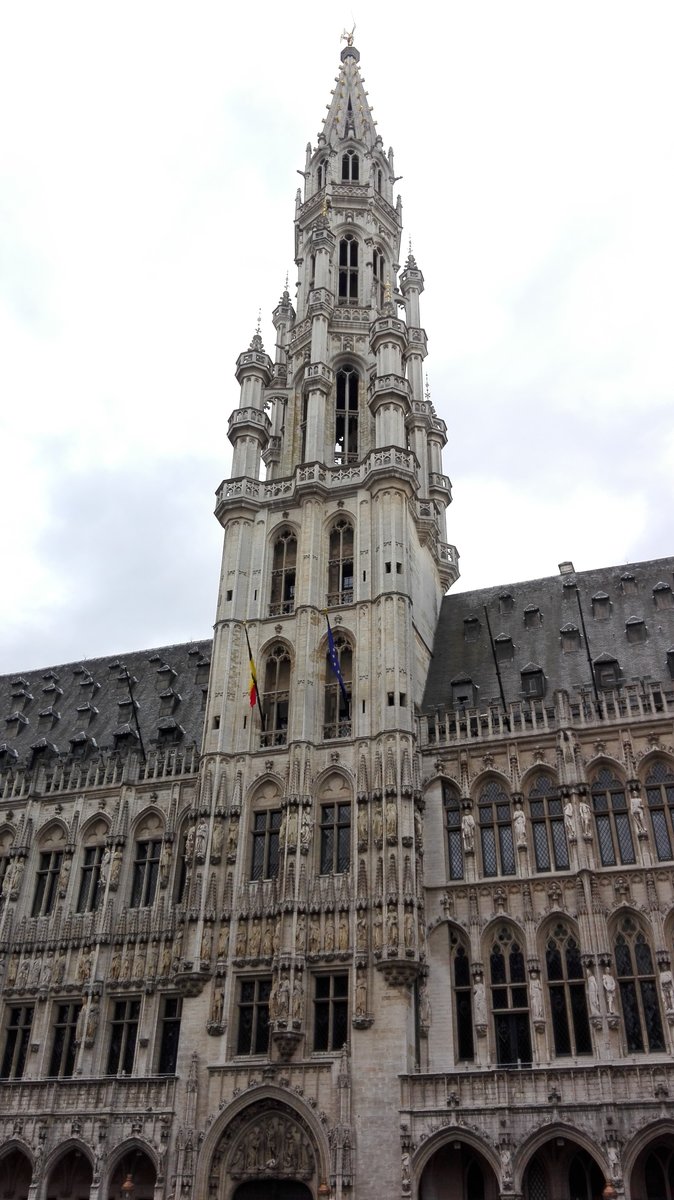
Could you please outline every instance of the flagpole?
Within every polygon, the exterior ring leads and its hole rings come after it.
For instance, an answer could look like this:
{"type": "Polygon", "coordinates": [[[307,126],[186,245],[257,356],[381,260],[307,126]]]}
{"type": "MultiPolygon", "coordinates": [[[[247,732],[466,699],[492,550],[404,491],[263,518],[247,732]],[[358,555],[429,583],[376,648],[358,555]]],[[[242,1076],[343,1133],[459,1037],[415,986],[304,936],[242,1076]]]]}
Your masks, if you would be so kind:
{"type": "Polygon", "coordinates": [[[258,708],[262,731],[265,732],[265,719],[261,704],[256,671],[246,623],[244,623],[244,629],[249,657],[251,672],[251,676],[254,688],[257,708],[258,708]]]}

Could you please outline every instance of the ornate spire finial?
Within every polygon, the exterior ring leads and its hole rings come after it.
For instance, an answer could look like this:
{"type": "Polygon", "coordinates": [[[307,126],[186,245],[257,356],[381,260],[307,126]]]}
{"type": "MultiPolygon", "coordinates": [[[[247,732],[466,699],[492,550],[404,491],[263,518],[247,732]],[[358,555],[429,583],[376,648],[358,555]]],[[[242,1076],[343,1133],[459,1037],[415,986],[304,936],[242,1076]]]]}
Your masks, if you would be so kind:
{"type": "Polygon", "coordinates": [[[258,312],[257,325],[250,345],[250,349],[259,352],[263,352],[264,350],[261,334],[261,307],[258,312]]]}
{"type": "Polygon", "coordinates": [[[255,331],[256,335],[261,335],[261,306],[258,311],[257,325],[255,331]]]}
{"type": "Polygon", "coordinates": [[[384,302],[387,304],[391,302],[392,296],[392,292],[391,281],[390,276],[387,276],[384,289],[384,302]]]}
{"type": "Polygon", "coordinates": [[[429,381],[428,373],[426,373],[425,382],[425,400],[429,403],[431,397],[429,381]]]}
{"type": "Polygon", "coordinates": [[[356,25],[355,22],[350,32],[344,29],[339,41],[344,40],[349,47],[353,46],[356,25]]]}

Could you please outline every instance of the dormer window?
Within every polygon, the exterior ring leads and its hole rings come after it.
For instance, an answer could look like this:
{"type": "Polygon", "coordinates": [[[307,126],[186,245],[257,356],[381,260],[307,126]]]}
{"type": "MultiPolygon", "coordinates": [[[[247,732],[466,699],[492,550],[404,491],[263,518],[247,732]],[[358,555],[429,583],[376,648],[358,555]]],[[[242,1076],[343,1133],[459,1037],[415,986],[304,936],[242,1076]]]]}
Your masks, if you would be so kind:
{"type": "Polygon", "coordinates": [[[604,654],[594,661],[595,678],[597,686],[603,689],[609,690],[619,686],[621,681],[621,670],[618,662],[612,655],[604,654]]]}
{"type": "Polygon", "coordinates": [[[638,591],[638,585],[636,577],[631,573],[624,573],[621,577],[621,590],[624,595],[636,595],[638,591]]]}
{"type": "Polygon", "coordinates": [[[501,615],[512,612],[514,605],[514,600],[512,594],[508,592],[504,592],[499,595],[499,611],[501,615]]]}
{"type": "Polygon", "coordinates": [[[666,653],[667,665],[670,676],[674,679],[674,647],[669,649],[668,649],[666,653]]]}
{"type": "Polygon", "coordinates": [[[475,706],[475,694],[476,690],[471,678],[467,676],[457,677],[451,681],[451,698],[453,707],[460,710],[475,706]]]}
{"type": "Polygon", "coordinates": [[[653,589],[653,598],[656,609],[661,610],[672,608],[674,603],[674,599],[671,586],[666,583],[661,581],[653,589]]]}
{"type": "Polygon", "coordinates": [[[574,624],[568,623],[560,629],[561,648],[564,653],[571,653],[579,650],[581,641],[579,628],[574,624]]]}
{"type": "Polygon", "coordinates": [[[610,617],[611,609],[611,602],[607,593],[603,592],[598,592],[592,598],[592,614],[595,620],[605,620],[610,617]]]}
{"type": "Polygon", "coordinates": [[[494,640],[494,649],[497,662],[504,662],[513,660],[514,651],[512,638],[505,634],[499,634],[494,640]]]}
{"type": "Polygon", "coordinates": [[[475,642],[478,640],[480,632],[480,624],[479,619],[475,616],[464,618],[464,640],[467,642],[475,642]]]}
{"type": "Polygon", "coordinates": [[[349,148],[342,156],[341,178],[343,182],[359,182],[359,157],[354,149],[349,148]]]}
{"type": "Polygon", "coordinates": [[[541,697],[544,696],[546,684],[544,672],[537,664],[530,663],[521,670],[521,688],[523,696],[528,699],[541,697]]]}
{"type": "Polygon", "coordinates": [[[358,242],[355,236],[347,233],[339,242],[338,304],[358,304],[358,271],[359,265],[358,242]]]}
{"type": "Polygon", "coordinates": [[[540,610],[537,605],[529,605],[524,610],[524,624],[525,628],[532,629],[538,628],[542,622],[542,618],[540,610]]]}
{"type": "Polygon", "coordinates": [[[625,626],[627,641],[633,644],[646,641],[646,628],[644,620],[636,616],[632,616],[626,621],[625,626]]]}

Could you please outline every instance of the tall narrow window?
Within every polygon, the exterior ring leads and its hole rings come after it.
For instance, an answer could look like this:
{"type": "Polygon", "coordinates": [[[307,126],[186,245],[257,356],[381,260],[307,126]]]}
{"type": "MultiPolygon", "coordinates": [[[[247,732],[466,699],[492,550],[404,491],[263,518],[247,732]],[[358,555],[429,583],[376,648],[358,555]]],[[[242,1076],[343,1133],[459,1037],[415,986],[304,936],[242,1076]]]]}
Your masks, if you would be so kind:
{"type": "Polygon", "coordinates": [[[262,700],[265,722],[264,731],[261,736],[261,745],[266,746],[285,745],[287,738],[291,661],[287,648],[279,642],[267,653],[264,678],[264,693],[262,700]]]}
{"type": "Polygon", "coordinates": [[[559,923],[548,938],[545,957],[555,1050],[556,1056],[592,1054],[592,1047],[587,1008],[584,976],[578,942],[566,924],[559,923]]]}
{"type": "Polygon", "coordinates": [[[359,179],[359,159],[355,150],[350,147],[342,156],[342,160],[341,177],[343,182],[357,182],[359,179]]]}
{"type": "Polygon", "coordinates": [[[76,911],[81,913],[94,911],[98,906],[100,900],[99,891],[101,863],[105,848],[103,845],[85,847],[76,911]]]}
{"type": "Polygon", "coordinates": [[[569,868],[569,857],[565,831],[563,808],[560,792],[548,775],[542,773],[535,780],[529,794],[529,805],[537,871],[564,870],[569,868]]]}
{"type": "Polygon", "coordinates": [[[491,985],[497,1060],[500,1065],[530,1065],[532,1057],[524,954],[511,929],[507,926],[499,929],[492,946],[490,957],[491,985]]]}
{"type": "Polygon", "coordinates": [[[271,991],[271,979],[267,978],[240,979],[238,1014],[237,1055],[259,1055],[267,1053],[269,1044],[269,999],[271,991]]]}
{"type": "Polygon", "coordinates": [[[140,1012],[140,1000],[135,997],[115,1002],[110,1026],[111,1030],[106,1074],[111,1075],[119,1074],[131,1075],[133,1068],[140,1012]]]}
{"type": "Polygon", "coordinates": [[[342,518],[334,524],[329,537],[328,585],[327,607],[350,604],[353,602],[353,594],[354,572],[353,567],[354,545],[354,530],[350,522],[342,518]]]}
{"type": "Polygon", "coordinates": [[[40,853],[36,882],[36,887],[31,914],[34,918],[51,914],[56,899],[58,882],[62,859],[62,852],[53,850],[40,853]]]}
{"type": "Polygon", "coordinates": [[[358,269],[359,265],[358,242],[354,235],[348,234],[340,239],[338,251],[339,257],[338,290],[338,304],[358,304],[358,269]]]}
{"type": "Polygon", "coordinates": [[[327,160],[323,159],[318,163],[317,170],[317,189],[320,190],[326,185],[327,179],[327,160]]]}
{"type": "Polygon", "coordinates": [[[306,457],[307,417],[308,419],[308,397],[304,396],[302,400],[302,411],[300,425],[300,440],[301,446],[300,459],[303,464],[306,457]]]}
{"type": "Polygon", "coordinates": [[[280,808],[270,810],[258,811],[253,814],[252,841],[251,880],[277,878],[279,869],[279,833],[281,825],[282,815],[280,808]]]}
{"type": "Polygon", "coordinates": [[[353,463],[358,461],[358,405],[359,377],[357,371],[351,367],[345,367],[338,371],[336,377],[335,442],[334,457],[337,464],[353,463]]]}
{"type": "Polygon", "coordinates": [[[350,862],[351,803],[325,803],[321,807],[321,859],[320,868],[321,874],[341,873],[348,870],[350,862]]]}
{"type": "Polygon", "coordinates": [[[76,1035],[77,1021],[82,1006],[78,1003],[67,1003],[57,1005],[49,1073],[49,1077],[72,1077],[74,1070],[76,1051],[76,1035]]]}
{"type": "Polygon", "coordinates": [[[33,1005],[13,1007],[9,1009],[2,1062],[0,1066],[0,1079],[17,1079],[23,1077],[34,1011],[33,1005]]]}
{"type": "Polygon", "coordinates": [[[348,973],[316,976],[315,985],[314,1018],[314,1051],[338,1051],[348,1042],[348,973]]]}
{"type": "Polygon", "coordinates": [[[450,879],[463,879],[464,871],[461,820],[461,810],[459,797],[455,791],[443,782],[443,803],[447,836],[449,875],[450,879]]]}
{"type": "Polygon", "coordinates": [[[329,739],[350,737],[352,729],[349,709],[351,696],[352,664],[352,648],[347,638],[342,633],[335,633],[334,638],[335,650],[346,694],[346,700],[334,670],[330,653],[326,656],[326,679],[324,705],[324,738],[329,739]]]}
{"type": "Polygon", "coordinates": [[[283,528],[278,535],[274,543],[269,616],[277,616],[292,613],[294,609],[297,556],[297,542],[294,533],[289,528],[283,528]]]}
{"type": "Polygon", "coordinates": [[[478,807],[483,873],[486,876],[515,874],[515,859],[510,798],[496,781],[489,781],[479,797],[478,807]]]}
{"type": "Polygon", "coordinates": [[[575,1200],[592,1200],[601,1195],[604,1185],[603,1175],[594,1161],[586,1151],[581,1150],[573,1159],[569,1167],[567,1194],[575,1200]]]}
{"type": "Polygon", "coordinates": [[[627,802],[624,786],[612,773],[608,768],[602,768],[598,773],[591,789],[595,821],[602,865],[612,866],[618,863],[626,864],[635,863],[635,854],[627,807],[627,802]]]}
{"type": "Polygon", "coordinates": [[[661,862],[673,859],[672,848],[674,836],[674,773],[662,760],[657,760],[652,766],[646,778],[646,794],[658,858],[661,862]]]}
{"type": "Polygon", "coordinates": [[[469,1061],[474,1059],[472,995],[472,986],[469,957],[465,947],[454,934],[450,932],[450,946],[454,993],[456,1028],[456,1047],[458,1060],[469,1061]]]}
{"type": "Polygon", "coordinates": [[[181,1020],[181,1011],[182,1001],[180,997],[174,996],[167,996],[163,998],[160,1031],[160,1040],[158,1060],[158,1074],[174,1074],[176,1069],[181,1020]]]}
{"type": "Polygon", "coordinates": [[[615,960],[627,1046],[629,1052],[660,1051],[665,1047],[653,958],[650,946],[643,932],[632,917],[628,915],[621,920],[615,942],[615,960]]]}
{"type": "Polygon", "coordinates": [[[373,296],[375,305],[379,310],[383,307],[385,295],[385,262],[383,254],[379,250],[375,250],[373,254],[373,296]]]}
{"type": "Polygon", "coordinates": [[[162,843],[160,839],[136,841],[130,908],[148,907],[153,904],[156,892],[162,843]]]}

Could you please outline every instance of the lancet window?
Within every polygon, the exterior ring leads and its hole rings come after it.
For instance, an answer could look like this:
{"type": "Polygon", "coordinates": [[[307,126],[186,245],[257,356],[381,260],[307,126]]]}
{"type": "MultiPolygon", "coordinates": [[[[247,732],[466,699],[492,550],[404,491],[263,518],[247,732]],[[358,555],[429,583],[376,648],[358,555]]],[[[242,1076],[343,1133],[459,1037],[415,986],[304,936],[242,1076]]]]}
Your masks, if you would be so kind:
{"type": "Polygon", "coordinates": [[[354,575],[353,571],[354,531],[352,523],[341,517],[332,527],[329,538],[328,586],[327,604],[330,607],[351,604],[353,600],[353,591],[354,575]]]}
{"type": "Polygon", "coordinates": [[[359,262],[359,249],[358,242],[355,236],[350,233],[340,239],[338,249],[339,261],[338,284],[338,304],[358,304],[359,262]]]}
{"type": "Polygon", "coordinates": [[[456,1029],[456,1049],[457,1059],[461,1061],[472,1061],[474,1056],[473,1013],[473,998],[469,956],[465,946],[454,933],[450,931],[450,956],[454,997],[454,1006],[456,1029]]]}
{"type": "Polygon", "coordinates": [[[462,879],[464,875],[464,869],[461,818],[461,809],[459,797],[455,790],[443,783],[443,804],[445,816],[448,856],[449,879],[462,879]]]}
{"type": "Polygon", "coordinates": [[[335,448],[334,453],[335,463],[342,464],[358,462],[358,408],[359,376],[355,368],[348,366],[338,371],[336,377],[335,410],[335,448]]]}
{"type": "Polygon", "coordinates": [[[497,781],[488,781],[479,797],[478,810],[483,873],[487,876],[516,874],[511,805],[510,799],[497,781]]]}
{"type": "Polygon", "coordinates": [[[269,651],[266,658],[262,704],[264,716],[264,730],[262,734],[262,746],[282,745],[286,743],[288,722],[291,663],[290,655],[286,646],[282,643],[277,643],[269,651]]]}
{"type": "Polygon", "coordinates": [[[497,932],[492,943],[490,957],[491,995],[497,1058],[499,1065],[530,1065],[532,1060],[529,1015],[529,1003],[524,954],[520,943],[509,926],[502,926],[497,932]]]}
{"type": "Polygon", "coordinates": [[[380,309],[383,307],[385,295],[385,261],[384,256],[379,250],[375,250],[373,254],[373,282],[374,302],[376,307],[380,309]]]}
{"type": "Polygon", "coordinates": [[[349,148],[342,156],[341,169],[341,178],[343,182],[359,182],[360,167],[359,158],[357,153],[353,148],[349,148]]]}
{"type": "Polygon", "coordinates": [[[624,786],[612,773],[608,768],[602,768],[598,773],[591,789],[597,837],[602,865],[612,866],[618,863],[627,864],[635,862],[635,854],[627,807],[627,801],[624,786]]]}
{"type": "Polygon", "coordinates": [[[340,633],[335,633],[333,637],[336,659],[339,665],[341,677],[344,687],[343,691],[334,668],[334,662],[329,649],[326,658],[326,677],[324,703],[324,738],[329,739],[350,737],[352,727],[350,710],[353,657],[352,647],[347,637],[340,633]]]}
{"type": "Polygon", "coordinates": [[[665,1048],[661,1015],[656,982],[653,955],[645,934],[631,915],[626,915],[620,922],[614,945],[616,974],[619,988],[627,1047],[630,1052],[659,1051],[665,1048]]]}
{"type": "Polygon", "coordinates": [[[560,921],[551,932],[546,943],[545,957],[555,1054],[559,1056],[592,1054],[592,1044],[588,1016],[584,974],[581,960],[579,944],[572,930],[560,921]]]}
{"type": "Polygon", "coordinates": [[[662,760],[657,760],[652,766],[646,778],[646,794],[657,854],[660,861],[671,860],[673,856],[672,849],[674,842],[674,772],[662,760]]]}
{"type": "Polygon", "coordinates": [[[277,616],[292,613],[294,609],[297,557],[297,541],[292,529],[282,528],[274,541],[269,616],[277,616]]]}
{"type": "Polygon", "coordinates": [[[529,806],[537,871],[563,870],[569,868],[569,855],[565,832],[562,800],[559,790],[547,774],[540,774],[536,778],[529,792],[529,806]]]}

